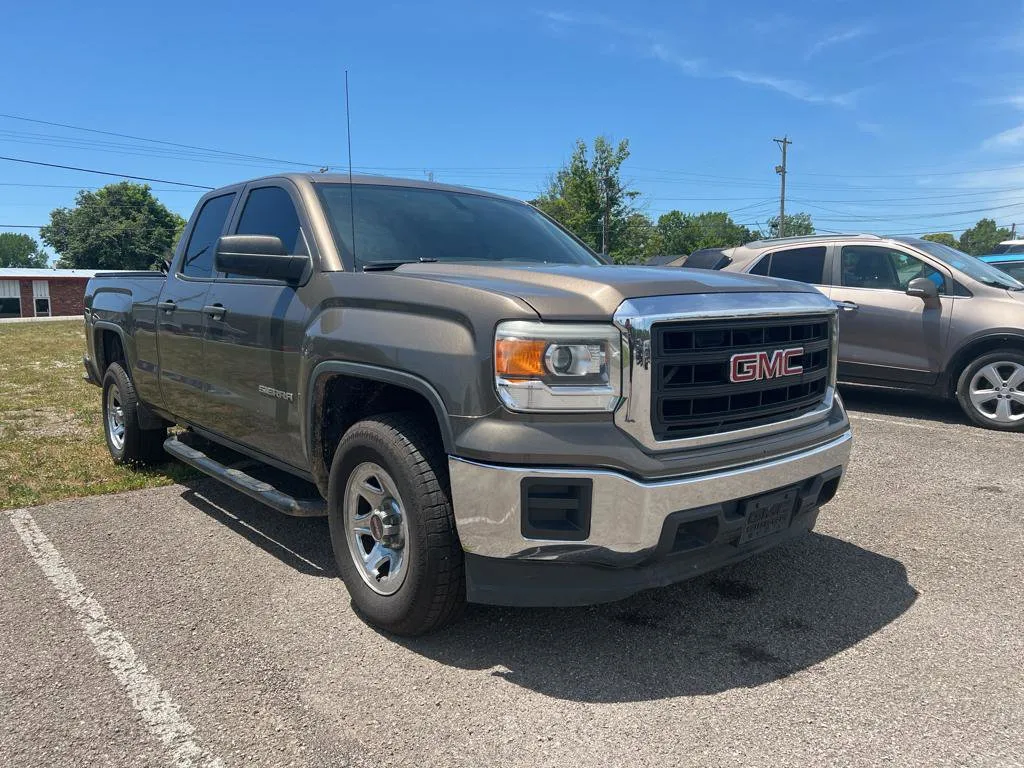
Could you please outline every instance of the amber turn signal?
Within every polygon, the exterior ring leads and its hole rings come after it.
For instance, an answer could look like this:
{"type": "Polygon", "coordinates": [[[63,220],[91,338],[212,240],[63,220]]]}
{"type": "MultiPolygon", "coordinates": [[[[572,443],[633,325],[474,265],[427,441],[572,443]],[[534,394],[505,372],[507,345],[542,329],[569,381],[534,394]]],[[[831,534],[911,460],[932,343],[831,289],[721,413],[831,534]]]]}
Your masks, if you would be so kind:
{"type": "Polygon", "coordinates": [[[543,340],[508,338],[498,338],[495,343],[495,366],[497,375],[508,378],[531,378],[545,376],[544,357],[548,342],[543,340]]]}

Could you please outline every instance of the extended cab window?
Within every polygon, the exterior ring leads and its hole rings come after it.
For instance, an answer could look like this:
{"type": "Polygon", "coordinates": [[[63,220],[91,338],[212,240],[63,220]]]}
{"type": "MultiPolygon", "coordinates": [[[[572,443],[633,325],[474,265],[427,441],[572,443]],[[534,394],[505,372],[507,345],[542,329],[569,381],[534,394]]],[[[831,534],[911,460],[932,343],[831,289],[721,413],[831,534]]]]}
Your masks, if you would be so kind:
{"type": "Polygon", "coordinates": [[[201,209],[189,238],[180,272],[185,276],[203,278],[212,276],[214,263],[214,253],[217,241],[223,231],[230,208],[234,197],[234,193],[213,197],[206,201],[201,209]]]}
{"type": "Polygon", "coordinates": [[[823,276],[826,254],[826,246],[815,246],[782,250],[765,255],[750,271],[752,273],[812,284],[823,284],[823,276]]]}
{"type": "Polygon", "coordinates": [[[287,252],[294,255],[307,255],[306,245],[301,235],[298,215],[289,193],[280,187],[261,187],[251,191],[246,200],[237,229],[235,234],[276,236],[280,238],[287,252]]]}
{"type": "Polygon", "coordinates": [[[855,245],[841,247],[841,284],[845,287],[884,289],[905,292],[911,279],[922,277],[930,279],[937,284],[940,293],[946,293],[945,278],[941,273],[929,265],[905,252],[885,247],[855,245]]]}

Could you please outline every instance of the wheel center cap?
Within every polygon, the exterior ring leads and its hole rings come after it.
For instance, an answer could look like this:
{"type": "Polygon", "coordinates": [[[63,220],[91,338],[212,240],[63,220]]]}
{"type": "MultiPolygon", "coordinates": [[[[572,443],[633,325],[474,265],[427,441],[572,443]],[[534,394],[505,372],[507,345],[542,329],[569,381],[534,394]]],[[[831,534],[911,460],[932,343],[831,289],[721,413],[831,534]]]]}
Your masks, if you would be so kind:
{"type": "Polygon", "coordinates": [[[372,537],[376,542],[380,542],[383,536],[384,530],[383,514],[378,510],[371,515],[369,522],[369,527],[372,537]]]}

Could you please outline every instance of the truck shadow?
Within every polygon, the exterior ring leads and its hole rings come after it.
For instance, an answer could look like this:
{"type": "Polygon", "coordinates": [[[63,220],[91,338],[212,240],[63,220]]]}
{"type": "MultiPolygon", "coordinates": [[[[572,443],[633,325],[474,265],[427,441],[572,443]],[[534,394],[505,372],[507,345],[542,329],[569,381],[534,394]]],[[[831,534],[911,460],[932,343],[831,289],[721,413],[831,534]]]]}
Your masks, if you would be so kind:
{"type": "Polygon", "coordinates": [[[522,610],[470,606],[463,622],[436,634],[414,639],[392,638],[414,652],[449,666],[486,671],[511,683],[556,698],[584,702],[610,703],[713,694],[736,688],[760,686],[798,673],[817,674],[813,666],[861,642],[906,612],[918,597],[901,563],[828,535],[813,534],[728,569],[666,589],[649,591],[615,604],[568,610],[522,610]]]}
{"type": "Polygon", "coordinates": [[[852,385],[840,385],[839,390],[844,402],[850,410],[862,413],[884,416],[894,416],[926,420],[947,424],[967,425],[969,422],[955,401],[927,398],[913,393],[852,385]]]}
{"type": "Polygon", "coordinates": [[[231,489],[216,481],[203,477],[186,483],[187,489],[181,495],[182,500],[232,530],[258,547],[301,573],[312,576],[334,578],[337,574],[330,542],[330,536],[326,518],[296,518],[282,514],[231,489]]]}
{"type": "MultiPolygon", "coordinates": [[[[759,686],[797,674],[822,674],[814,666],[858,644],[900,617],[918,598],[901,562],[827,535],[814,533],[735,566],[670,588],[648,591],[617,603],[575,609],[515,609],[470,605],[462,621],[434,634],[418,638],[386,637],[409,651],[453,668],[486,672],[515,685],[555,698],[582,702],[611,703],[713,694],[736,688],[759,686]]],[[[182,499],[304,575],[336,578],[326,519],[289,518],[211,480],[192,481],[182,499]]]]}

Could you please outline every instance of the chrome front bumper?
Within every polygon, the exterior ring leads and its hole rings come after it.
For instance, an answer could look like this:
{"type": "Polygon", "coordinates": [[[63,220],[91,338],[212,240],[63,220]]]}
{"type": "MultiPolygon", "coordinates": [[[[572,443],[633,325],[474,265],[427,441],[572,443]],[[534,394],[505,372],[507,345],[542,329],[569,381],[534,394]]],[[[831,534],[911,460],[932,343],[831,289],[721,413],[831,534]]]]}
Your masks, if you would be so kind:
{"type": "Polygon", "coordinates": [[[794,485],[837,468],[845,472],[853,442],[850,430],[829,442],[789,455],[729,470],[648,482],[640,481],[619,473],[595,469],[570,469],[494,466],[449,456],[449,469],[455,518],[464,551],[482,557],[554,560],[590,552],[633,554],[655,551],[668,517],[676,513],[742,499],[794,485]],[[521,512],[521,483],[526,478],[587,478],[593,482],[590,533],[585,541],[532,540],[522,535],[521,512]]]}

